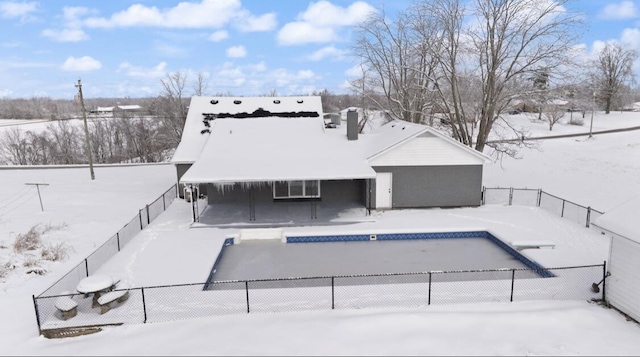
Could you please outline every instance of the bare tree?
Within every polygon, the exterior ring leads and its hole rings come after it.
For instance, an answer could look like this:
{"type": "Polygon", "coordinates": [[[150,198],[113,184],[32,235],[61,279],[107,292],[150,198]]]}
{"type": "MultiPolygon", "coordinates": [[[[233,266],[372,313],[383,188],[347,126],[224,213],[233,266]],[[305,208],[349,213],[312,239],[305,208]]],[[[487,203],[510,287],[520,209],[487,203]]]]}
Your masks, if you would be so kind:
{"type": "Polygon", "coordinates": [[[193,94],[197,96],[203,96],[209,87],[207,76],[204,72],[199,72],[197,75],[196,79],[193,86],[193,94]]]}
{"type": "Polygon", "coordinates": [[[16,127],[14,127],[5,131],[2,135],[1,145],[3,161],[16,165],[27,165],[27,152],[30,146],[30,145],[20,129],[16,127]]]}
{"type": "Polygon", "coordinates": [[[581,22],[578,15],[568,13],[564,7],[569,0],[548,1],[544,0],[476,0],[477,7],[475,13],[478,25],[469,35],[477,52],[483,92],[478,134],[475,148],[479,151],[483,151],[494,123],[509,104],[511,99],[510,94],[506,89],[509,83],[531,75],[538,67],[543,66],[550,70],[569,63],[570,49],[577,39],[576,25],[581,22]]]}
{"type": "MultiPolygon", "coordinates": [[[[352,49],[355,55],[361,59],[362,65],[370,70],[371,75],[367,77],[369,91],[365,95],[380,108],[388,108],[394,117],[411,122],[422,122],[424,113],[430,106],[427,93],[428,75],[430,71],[427,67],[432,64],[424,47],[415,44],[411,26],[410,19],[406,13],[401,13],[399,19],[395,23],[391,22],[386,18],[384,13],[371,15],[366,21],[356,27],[357,38],[352,49]],[[380,102],[378,93],[382,93],[385,103],[380,102]]],[[[357,92],[363,83],[354,82],[357,92]]]]}
{"type": "Polygon", "coordinates": [[[633,64],[635,60],[638,56],[636,51],[628,48],[624,48],[621,44],[609,42],[598,53],[598,57],[594,63],[593,83],[595,88],[597,88],[598,96],[605,104],[605,113],[609,114],[612,108],[612,103],[627,81],[632,81],[634,77],[633,64]]]}
{"type": "Polygon", "coordinates": [[[161,80],[163,90],[153,103],[151,109],[152,113],[158,117],[165,132],[165,137],[172,142],[174,147],[178,145],[181,139],[187,112],[187,106],[185,88],[187,81],[187,75],[181,72],[175,72],[173,73],[167,73],[164,79],[161,80]]]}
{"type": "Polygon", "coordinates": [[[544,112],[544,117],[549,125],[549,130],[552,131],[554,124],[558,123],[565,115],[566,111],[561,105],[554,103],[549,103],[544,106],[544,109],[541,109],[540,112],[544,112]]]}
{"type": "MultiPolygon", "coordinates": [[[[498,120],[506,120],[501,115],[515,98],[522,95],[523,84],[543,67],[548,72],[570,65],[572,45],[576,43],[578,34],[575,30],[580,23],[580,16],[567,12],[564,6],[571,0],[473,0],[469,2],[460,0],[420,0],[392,22],[382,13],[373,15],[369,20],[358,26],[356,44],[353,49],[370,71],[369,92],[381,91],[394,117],[413,122],[424,122],[426,112],[438,111],[450,126],[453,137],[479,151],[484,151],[494,124],[498,120]]],[[[505,122],[506,127],[518,131],[513,125],[505,122]]]]}

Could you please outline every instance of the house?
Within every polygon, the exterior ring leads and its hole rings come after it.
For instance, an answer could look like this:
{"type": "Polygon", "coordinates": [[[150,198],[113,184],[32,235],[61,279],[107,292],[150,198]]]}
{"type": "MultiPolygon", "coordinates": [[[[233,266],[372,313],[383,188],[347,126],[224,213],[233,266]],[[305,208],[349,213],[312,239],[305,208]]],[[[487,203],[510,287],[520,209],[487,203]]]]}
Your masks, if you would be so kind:
{"type": "Polygon", "coordinates": [[[94,110],[90,110],[89,114],[94,116],[101,117],[113,117],[114,115],[119,116],[126,116],[127,114],[131,114],[140,112],[143,108],[139,105],[118,105],[114,107],[98,107],[94,110]]]}
{"type": "Polygon", "coordinates": [[[488,157],[426,126],[395,120],[365,134],[359,134],[357,111],[348,111],[346,125],[328,129],[324,122],[320,97],[192,97],[181,141],[171,161],[176,165],[178,183],[183,187],[198,187],[206,193],[209,205],[240,202],[277,204],[286,201],[311,201],[318,205],[349,203],[372,209],[479,206],[481,202],[482,168],[488,157]]]}
{"type": "Polygon", "coordinates": [[[602,233],[610,237],[609,256],[607,270],[610,276],[606,278],[606,299],[609,304],[637,321],[640,321],[640,230],[636,222],[640,217],[640,194],[605,213],[594,221],[592,225],[600,229],[602,233]]]}

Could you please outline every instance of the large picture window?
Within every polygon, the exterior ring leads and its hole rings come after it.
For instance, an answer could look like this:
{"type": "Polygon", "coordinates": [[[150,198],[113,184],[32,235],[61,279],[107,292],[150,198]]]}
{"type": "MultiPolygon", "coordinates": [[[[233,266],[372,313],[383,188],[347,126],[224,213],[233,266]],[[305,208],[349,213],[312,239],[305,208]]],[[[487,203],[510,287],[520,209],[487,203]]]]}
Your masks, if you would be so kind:
{"type": "Polygon", "coordinates": [[[296,180],[298,181],[275,182],[273,185],[273,195],[274,199],[306,198],[316,198],[320,197],[320,181],[316,180],[296,180]]]}

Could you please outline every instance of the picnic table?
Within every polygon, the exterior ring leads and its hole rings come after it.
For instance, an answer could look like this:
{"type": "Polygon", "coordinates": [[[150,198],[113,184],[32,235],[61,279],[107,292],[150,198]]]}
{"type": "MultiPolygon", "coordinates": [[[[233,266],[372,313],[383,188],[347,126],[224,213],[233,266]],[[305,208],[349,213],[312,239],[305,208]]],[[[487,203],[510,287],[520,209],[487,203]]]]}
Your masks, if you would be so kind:
{"type": "Polygon", "coordinates": [[[111,276],[102,274],[96,274],[82,279],[77,285],[76,290],[86,296],[93,294],[93,298],[92,307],[99,307],[98,300],[102,294],[112,290],[116,282],[114,280],[111,276]]]}

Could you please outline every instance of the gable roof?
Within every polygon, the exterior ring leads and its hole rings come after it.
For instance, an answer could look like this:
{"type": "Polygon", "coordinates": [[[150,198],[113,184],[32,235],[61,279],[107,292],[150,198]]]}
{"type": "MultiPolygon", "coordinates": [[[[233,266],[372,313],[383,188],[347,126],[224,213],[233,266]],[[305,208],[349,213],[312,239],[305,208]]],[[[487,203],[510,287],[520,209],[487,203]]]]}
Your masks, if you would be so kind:
{"type": "Polygon", "coordinates": [[[640,229],[637,222],[640,217],[640,195],[638,195],[615,207],[596,219],[593,223],[593,225],[615,234],[640,243],[640,229]]]}
{"type": "Polygon", "coordinates": [[[459,142],[428,126],[399,120],[394,120],[370,132],[372,134],[362,135],[368,137],[369,142],[365,150],[365,155],[369,160],[373,160],[378,157],[417,137],[427,134],[434,136],[464,152],[485,162],[491,161],[490,157],[459,142]]]}
{"type": "Polygon", "coordinates": [[[346,137],[325,134],[323,118],[295,118],[265,117],[267,118],[223,119],[214,120],[211,125],[209,138],[198,159],[182,177],[181,183],[202,183],[227,184],[237,182],[266,182],[296,180],[318,180],[375,178],[375,172],[358,153],[356,141],[348,141],[346,137]]]}
{"type": "Polygon", "coordinates": [[[375,178],[376,174],[371,165],[371,159],[391,151],[416,137],[427,135],[466,157],[472,155],[485,161],[489,158],[427,126],[396,120],[383,125],[371,133],[360,135],[358,140],[348,140],[346,132],[341,134],[333,129],[325,129],[320,97],[192,97],[181,141],[171,161],[175,163],[187,163],[192,165],[180,179],[180,183],[201,183],[228,184],[238,182],[266,182],[296,180],[327,180],[375,178]]]}
{"type": "Polygon", "coordinates": [[[320,96],[271,97],[218,97],[196,96],[191,98],[189,109],[183,130],[181,141],[173,155],[171,162],[176,163],[192,163],[197,160],[208,139],[208,133],[202,131],[208,128],[203,124],[207,116],[222,116],[226,118],[238,115],[248,117],[261,108],[264,112],[258,115],[268,116],[267,112],[272,113],[316,113],[321,119],[323,115],[320,96]]]}

